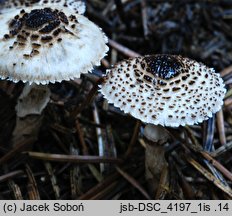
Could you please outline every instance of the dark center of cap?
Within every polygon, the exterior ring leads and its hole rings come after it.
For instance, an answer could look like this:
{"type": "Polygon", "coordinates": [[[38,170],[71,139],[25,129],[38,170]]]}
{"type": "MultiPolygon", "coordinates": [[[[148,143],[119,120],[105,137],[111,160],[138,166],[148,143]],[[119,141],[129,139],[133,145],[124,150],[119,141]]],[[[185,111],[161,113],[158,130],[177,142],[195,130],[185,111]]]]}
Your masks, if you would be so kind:
{"type": "Polygon", "coordinates": [[[46,8],[42,9],[35,9],[30,11],[30,13],[26,13],[24,9],[10,21],[9,26],[10,32],[10,36],[14,36],[19,34],[20,32],[24,32],[28,30],[33,31],[37,31],[42,34],[48,34],[58,27],[61,23],[61,21],[64,25],[68,25],[69,23],[67,16],[61,11],[57,10],[53,10],[50,8],[46,8]]]}
{"type": "Polygon", "coordinates": [[[180,69],[182,66],[182,65],[175,56],[167,55],[153,55],[155,56],[150,56],[144,57],[145,62],[147,63],[148,69],[147,71],[160,78],[167,80],[177,76],[180,74],[180,69]]]}
{"type": "Polygon", "coordinates": [[[48,23],[57,19],[57,13],[53,11],[49,8],[44,8],[46,9],[37,9],[33,10],[28,14],[27,15],[25,21],[25,25],[30,28],[36,28],[40,27],[46,23],[48,23]]]}

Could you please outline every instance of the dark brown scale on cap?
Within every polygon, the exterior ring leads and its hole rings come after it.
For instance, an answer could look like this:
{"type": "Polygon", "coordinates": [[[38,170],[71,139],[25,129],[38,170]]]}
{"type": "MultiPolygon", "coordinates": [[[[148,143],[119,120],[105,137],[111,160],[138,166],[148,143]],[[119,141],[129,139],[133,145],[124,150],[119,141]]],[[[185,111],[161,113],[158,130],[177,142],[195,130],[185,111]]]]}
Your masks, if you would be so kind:
{"type": "Polygon", "coordinates": [[[76,16],[74,15],[70,15],[69,17],[71,21],[72,21],[76,20],[76,16]]]}
{"type": "Polygon", "coordinates": [[[32,34],[31,36],[31,40],[37,40],[39,37],[40,36],[36,34],[32,34]]]}
{"type": "Polygon", "coordinates": [[[23,17],[23,22],[24,20],[25,24],[28,28],[36,29],[42,26],[47,23],[51,22],[58,19],[58,14],[53,11],[53,10],[49,8],[45,8],[43,9],[38,9],[32,10],[29,14],[25,14],[23,17]]]}
{"type": "Polygon", "coordinates": [[[178,87],[174,87],[173,89],[172,87],[172,91],[175,91],[173,92],[180,90],[182,88],[178,87]]]}
{"type": "MultiPolygon", "coordinates": [[[[57,10],[53,10],[50,8],[45,8],[43,9],[35,9],[33,10],[29,13],[25,13],[25,11],[19,15],[15,16],[15,18],[10,21],[9,26],[10,32],[9,30],[9,35],[14,36],[18,34],[21,30],[25,32],[27,32],[24,30],[34,31],[38,31],[38,32],[43,34],[47,34],[51,32],[61,25],[59,24],[63,23],[64,26],[69,24],[67,16],[64,13],[57,10]]],[[[34,37],[35,35],[37,35],[32,33],[31,39],[34,40],[38,39],[38,36],[34,37]]],[[[58,33],[59,35],[59,32],[55,32],[58,33]]],[[[29,34],[26,35],[29,36],[29,34]]]]}
{"type": "Polygon", "coordinates": [[[17,36],[18,40],[22,41],[26,41],[26,37],[25,37],[22,35],[18,34],[17,36]]]}
{"type": "Polygon", "coordinates": [[[23,47],[27,44],[20,42],[19,41],[18,46],[23,47]]]}
{"type": "Polygon", "coordinates": [[[66,24],[70,24],[69,23],[67,16],[62,12],[59,12],[58,14],[61,21],[66,24]]]}
{"type": "Polygon", "coordinates": [[[54,30],[52,34],[55,36],[58,36],[61,32],[62,30],[59,28],[55,30],[55,32],[54,30]]]}
{"type": "Polygon", "coordinates": [[[26,59],[29,59],[31,56],[27,54],[25,54],[22,56],[26,59]]]}
{"type": "Polygon", "coordinates": [[[33,49],[31,53],[31,56],[38,55],[40,52],[38,50],[34,49],[33,49]]]}
{"type": "MultiPolygon", "coordinates": [[[[156,55],[152,56],[146,56],[144,57],[144,61],[145,61],[149,70],[146,71],[162,79],[168,80],[179,75],[180,74],[180,70],[182,66],[182,64],[175,56],[167,55],[156,55]]],[[[144,63],[142,63],[141,66],[143,68],[145,67],[144,63]]]]}
{"type": "Polygon", "coordinates": [[[14,35],[18,35],[17,34],[21,29],[23,25],[21,20],[18,20],[14,19],[9,23],[10,33],[10,34],[14,36],[14,35]]]}
{"type": "MultiPolygon", "coordinates": [[[[38,9],[31,10],[28,14],[25,10],[21,10],[19,14],[18,14],[10,21],[8,25],[9,29],[9,33],[4,35],[4,39],[7,40],[12,38],[16,38],[15,39],[14,45],[10,46],[9,49],[10,50],[17,48],[21,48],[25,47],[29,42],[31,45],[31,52],[33,52],[33,49],[39,49],[43,44],[47,44],[51,47],[55,43],[62,41],[62,36],[59,34],[69,34],[74,35],[72,31],[68,27],[74,29],[77,25],[73,24],[69,26],[69,22],[68,18],[65,13],[57,9],[52,9],[47,7],[48,8],[38,9]]],[[[76,20],[76,16],[71,17],[76,20]]],[[[28,57],[23,56],[27,59],[28,57]]]]}
{"type": "Polygon", "coordinates": [[[36,43],[32,43],[32,47],[34,48],[38,48],[41,47],[41,44],[36,43]]]}
{"type": "Polygon", "coordinates": [[[22,14],[26,13],[25,12],[25,10],[23,9],[19,12],[22,14]]]}
{"type": "Polygon", "coordinates": [[[52,36],[42,36],[41,39],[42,42],[45,43],[49,42],[53,39],[52,36]]]}
{"type": "Polygon", "coordinates": [[[7,34],[5,34],[4,37],[5,39],[9,39],[11,37],[7,34]]]}
{"type": "Polygon", "coordinates": [[[143,77],[147,82],[151,83],[152,81],[152,77],[148,76],[149,75],[144,75],[143,77]]]}
{"type": "Polygon", "coordinates": [[[38,31],[41,33],[49,33],[53,31],[54,29],[60,25],[60,21],[58,20],[56,20],[47,25],[43,28],[38,31]]]}
{"type": "Polygon", "coordinates": [[[15,24],[16,24],[17,20],[14,19],[10,21],[9,26],[10,28],[14,28],[15,24]]]}

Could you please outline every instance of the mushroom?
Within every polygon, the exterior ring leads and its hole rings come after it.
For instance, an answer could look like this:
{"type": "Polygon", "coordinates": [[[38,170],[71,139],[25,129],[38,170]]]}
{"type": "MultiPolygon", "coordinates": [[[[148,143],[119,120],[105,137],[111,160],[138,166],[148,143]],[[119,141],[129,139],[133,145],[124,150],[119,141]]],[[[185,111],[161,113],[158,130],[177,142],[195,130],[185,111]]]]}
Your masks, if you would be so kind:
{"type": "Polygon", "coordinates": [[[63,6],[63,2],[71,2],[63,0],[53,4],[49,1],[40,1],[29,6],[27,4],[28,1],[19,1],[27,6],[22,5],[15,8],[4,9],[0,15],[0,23],[1,27],[0,32],[0,78],[7,79],[16,82],[20,81],[39,84],[45,84],[59,82],[76,78],[79,78],[81,73],[87,73],[92,70],[94,65],[100,65],[100,60],[105,56],[108,49],[106,45],[107,39],[105,35],[99,27],[82,15],[74,11],[69,5],[63,6]],[[40,2],[49,2],[42,4],[40,2]]]}
{"type": "Polygon", "coordinates": [[[94,66],[100,65],[100,61],[106,54],[108,50],[107,42],[107,38],[100,28],[81,14],[85,12],[85,6],[83,2],[76,0],[61,0],[57,1],[51,0],[38,0],[10,1],[5,1],[0,11],[0,78],[10,80],[14,82],[21,81],[31,86],[24,89],[21,95],[16,108],[19,117],[24,117],[30,114],[39,114],[49,101],[41,96],[48,98],[50,94],[47,86],[41,87],[36,87],[36,85],[67,81],[75,78],[79,78],[81,74],[90,73],[94,66]],[[32,108],[32,106],[41,106],[36,109],[32,108]],[[20,106],[24,109],[22,114],[20,106]],[[31,95],[37,96],[39,97],[31,97],[31,95]]]}
{"type": "Polygon", "coordinates": [[[108,70],[104,82],[101,87],[101,92],[109,102],[114,104],[114,106],[118,107],[126,113],[128,113],[144,122],[158,125],[176,127],[180,125],[191,125],[202,122],[210,117],[220,109],[223,103],[223,99],[225,94],[225,90],[223,82],[218,73],[214,73],[214,69],[208,67],[201,63],[180,56],[170,55],[150,55],[152,56],[138,57],[117,63],[111,70],[108,70]]]}
{"type": "MultiPolygon", "coordinates": [[[[197,124],[211,117],[215,113],[221,109],[226,90],[223,81],[218,73],[201,63],[178,55],[173,55],[159,54],[133,58],[118,63],[113,68],[108,70],[101,87],[100,91],[108,101],[126,113],[130,114],[134,117],[148,124],[145,129],[146,137],[153,142],[153,148],[159,148],[159,155],[156,155],[156,160],[164,164],[166,163],[164,156],[164,149],[160,150],[159,143],[164,144],[167,140],[168,134],[163,130],[159,126],[167,126],[174,127],[197,124]]],[[[152,153],[150,146],[146,148],[147,161],[153,161],[149,159],[152,153]]]]}

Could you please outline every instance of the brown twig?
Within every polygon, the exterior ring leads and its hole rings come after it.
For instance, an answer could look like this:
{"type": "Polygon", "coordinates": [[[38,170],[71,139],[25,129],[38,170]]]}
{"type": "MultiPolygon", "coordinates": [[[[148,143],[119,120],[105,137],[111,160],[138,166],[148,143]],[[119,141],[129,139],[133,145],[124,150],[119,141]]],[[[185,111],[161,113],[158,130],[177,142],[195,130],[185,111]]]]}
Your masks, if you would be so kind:
{"type": "MultiPolygon", "coordinates": [[[[195,136],[194,136],[192,131],[189,126],[185,126],[184,128],[187,133],[186,136],[187,138],[187,134],[188,134],[191,141],[193,145],[190,144],[189,146],[194,149],[197,150],[202,149],[202,148],[195,136]]],[[[188,143],[190,142],[185,142],[188,143]]]]}
{"type": "Polygon", "coordinates": [[[32,200],[36,200],[40,199],[39,191],[38,190],[37,183],[33,174],[28,164],[26,164],[26,171],[28,178],[27,191],[28,189],[29,199],[32,200]]]}
{"type": "Polygon", "coordinates": [[[219,135],[219,139],[221,144],[224,145],[226,144],[225,127],[224,123],[223,112],[221,109],[218,113],[217,111],[216,117],[217,121],[217,126],[219,135]]]}
{"type": "Polygon", "coordinates": [[[201,151],[201,154],[214,166],[222,173],[231,181],[232,181],[232,173],[227,169],[220,163],[216,160],[211,157],[207,152],[203,151],[201,151]]]}
{"type": "Polygon", "coordinates": [[[24,174],[23,170],[19,170],[15,171],[9,172],[8,173],[1,176],[0,177],[0,183],[8,180],[20,175],[24,174]]]}
{"type": "Polygon", "coordinates": [[[157,188],[156,194],[155,195],[155,199],[164,199],[166,194],[167,194],[167,190],[169,189],[169,182],[168,178],[169,178],[168,170],[168,166],[164,166],[162,171],[161,174],[159,184],[157,188]]]}
{"type": "Polygon", "coordinates": [[[124,156],[124,158],[128,158],[131,153],[133,149],[133,147],[135,144],[138,137],[139,129],[141,125],[141,121],[137,120],[136,123],[136,124],[134,128],[133,134],[129,144],[126,152],[124,156]]]}
{"type": "Polygon", "coordinates": [[[148,24],[147,7],[147,5],[146,0],[141,0],[142,16],[143,25],[144,35],[146,37],[149,35],[148,24]]]}
{"type": "Polygon", "coordinates": [[[109,45],[113,47],[115,49],[122,53],[126,56],[131,57],[136,57],[141,56],[140,54],[130,49],[115,41],[111,39],[108,39],[109,45]]]}
{"type": "Polygon", "coordinates": [[[24,140],[20,143],[16,145],[15,146],[11,151],[7,153],[2,157],[0,159],[0,164],[6,163],[8,160],[13,159],[14,159],[14,156],[18,153],[23,150],[28,146],[29,146],[35,141],[34,138],[29,138],[25,140],[24,140]]]}
{"type": "Polygon", "coordinates": [[[116,181],[118,180],[116,179],[118,179],[120,175],[118,173],[114,173],[106,177],[105,178],[105,179],[97,184],[84,194],[77,198],[80,200],[83,200],[90,199],[105,188],[109,185],[116,181]]]}
{"type": "Polygon", "coordinates": [[[230,151],[228,150],[232,149],[232,142],[231,141],[222,146],[218,148],[213,152],[211,154],[212,157],[217,157],[226,152],[226,151],[230,151]]]}
{"type": "Polygon", "coordinates": [[[134,178],[127,173],[117,166],[116,165],[116,170],[129,182],[143,194],[145,198],[149,200],[150,199],[152,198],[149,195],[140,185],[134,178]]]}
{"type": "Polygon", "coordinates": [[[52,186],[55,196],[56,199],[59,199],[60,197],[60,188],[58,184],[57,183],[57,178],[51,165],[49,162],[44,162],[45,167],[49,175],[52,186]]]}
{"type": "MultiPolygon", "coordinates": [[[[76,127],[80,142],[83,150],[83,154],[86,155],[90,154],[88,153],[88,148],[84,139],[84,135],[82,130],[80,126],[79,120],[77,118],[76,121],[76,127]]],[[[96,179],[97,181],[101,181],[102,180],[102,176],[95,166],[91,165],[93,164],[88,163],[88,166],[91,172],[96,179]]]]}
{"type": "Polygon", "coordinates": [[[19,186],[18,187],[18,183],[17,185],[13,180],[10,180],[8,184],[9,186],[12,190],[14,194],[16,200],[23,200],[23,198],[21,190],[19,186]]]}
{"type": "MultiPolygon", "coordinates": [[[[181,183],[181,185],[184,195],[187,199],[191,199],[191,200],[195,198],[195,194],[193,188],[186,180],[184,175],[182,174],[181,169],[178,164],[174,162],[173,164],[178,174],[180,183],[181,183]]],[[[178,161],[178,159],[175,155],[175,159],[177,159],[178,161]]]]}
{"type": "Polygon", "coordinates": [[[83,154],[86,155],[88,154],[88,148],[84,140],[83,130],[82,132],[80,125],[78,118],[77,120],[76,118],[76,128],[77,132],[80,142],[80,143],[82,147],[83,154]]]}
{"type": "Polygon", "coordinates": [[[109,184],[104,188],[96,194],[94,194],[91,198],[92,200],[96,200],[103,199],[105,197],[109,196],[110,192],[111,193],[121,185],[123,183],[119,183],[122,181],[116,180],[113,182],[112,182],[109,184]]]}
{"type": "Polygon", "coordinates": [[[231,108],[232,104],[232,98],[227,98],[226,100],[225,98],[224,105],[226,108],[231,108]]]}
{"type": "Polygon", "coordinates": [[[25,152],[29,157],[41,160],[50,161],[62,162],[75,163],[116,163],[116,164],[121,163],[124,161],[121,159],[109,157],[104,157],[85,155],[86,156],[70,155],[52,154],[43,153],[37,152],[25,152]]]}
{"type": "Polygon", "coordinates": [[[120,1],[122,0],[114,0],[117,10],[121,20],[126,24],[127,28],[129,28],[129,26],[130,26],[127,18],[126,18],[122,2],[120,1]]]}
{"type": "Polygon", "coordinates": [[[224,77],[230,74],[231,72],[232,74],[232,65],[228,67],[227,67],[220,72],[221,76],[224,77]]]}
{"type": "Polygon", "coordinates": [[[187,159],[187,161],[202,174],[210,181],[223,191],[231,197],[232,197],[232,192],[230,188],[226,186],[214,176],[209,172],[202,166],[192,158],[189,156],[185,158],[187,159]]]}
{"type": "Polygon", "coordinates": [[[84,102],[72,112],[71,116],[74,118],[76,118],[78,114],[82,112],[86,106],[90,104],[98,89],[98,87],[104,80],[103,76],[102,78],[99,78],[97,82],[94,85],[88,94],[84,102]]]}

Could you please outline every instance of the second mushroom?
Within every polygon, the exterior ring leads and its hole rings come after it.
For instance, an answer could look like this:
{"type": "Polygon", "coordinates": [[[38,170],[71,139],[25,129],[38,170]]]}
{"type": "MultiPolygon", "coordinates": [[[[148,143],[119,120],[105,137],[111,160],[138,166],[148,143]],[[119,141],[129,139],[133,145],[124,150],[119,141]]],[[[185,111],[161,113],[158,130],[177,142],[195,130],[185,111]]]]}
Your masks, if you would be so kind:
{"type": "Polygon", "coordinates": [[[6,0],[0,10],[0,78],[9,80],[14,82],[23,81],[27,85],[20,96],[16,110],[19,118],[32,114],[40,114],[43,109],[49,101],[50,92],[46,85],[50,83],[60,82],[64,80],[69,80],[80,77],[80,75],[91,71],[95,65],[100,65],[100,61],[106,54],[108,50],[107,44],[107,38],[99,27],[82,15],[85,10],[85,6],[83,2],[78,0],[45,1],[41,0],[35,1],[16,1],[6,0]]]}
{"type": "MultiPolygon", "coordinates": [[[[223,81],[218,73],[203,64],[193,60],[176,55],[168,55],[160,54],[133,58],[118,63],[112,69],[108,70],[100,90],[109,103],[112,103],[123,111],[148,124],[145,128],[145,136],[153,142],[152,146],[147,144],[146,149],[146,172],[148,180],[152,178],[150,171],[152,171],[154,181],[158,183],[162,171],[167,165],[164,156],[164,149],[161,145],[165,143],[168,139],[168,134],[162,126],[166,126],[175,127],[200,123],[210,117],[221,109],[226,90],[223,81]]],[[[154,185],[154,191],[158,188],[154,185]]]]}

